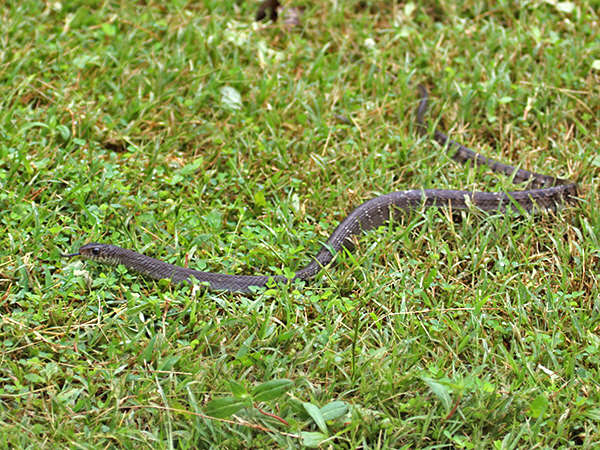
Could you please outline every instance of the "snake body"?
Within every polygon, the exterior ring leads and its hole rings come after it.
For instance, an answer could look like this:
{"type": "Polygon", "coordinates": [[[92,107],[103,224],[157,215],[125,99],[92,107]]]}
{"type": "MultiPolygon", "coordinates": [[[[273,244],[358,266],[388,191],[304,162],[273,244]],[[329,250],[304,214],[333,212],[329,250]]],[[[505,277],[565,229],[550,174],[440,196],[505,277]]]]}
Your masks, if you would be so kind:
{"type": "MultiPolygon", "coordinates": [[[[515,183],[529,182],[527,190],[508,192],[479,192],[460,190],[423,189],[400,191],[382,195],[367,201],[356,208],[340,223],[310,263],[296,272],[292,279],[279,275],[234,275],[199,271],[174,265],[112,244],[90,243],[81,247],[78,252],[67,256],[81,256],[85,258],[111,264],[121,264],[132,270],[154,279],[168,279],[176,283],[190,282],[194,278],[212,290],[219,291],[249,293],[271,284],[288,283],[294,280],[310,280],[324,267],[333,261],[337,252],[343,249],[352,250],[354,236],[386,224],[390,219],[396,221],[402,212],[421,207],[448,207],[459,210],[475,207],[484,211],[504,211],[510,206],[518,205],[527,212],[543,209],[555,210],[562,204],[574,200],[577,194],[577,185],[570,181],[517,168],[484,156],[452,140],[441,131],[435,129],[433,138],[441,145],[453,152],[452,158],[461,163],[471,162],[476,165],[486,165],[494,171],[511,176],[515,183]]],[[[424,117],[428,104],[428,92],[423,86],[419,86],[421,96],[416,119],[420,134],[427,134],[424,117]]]]}

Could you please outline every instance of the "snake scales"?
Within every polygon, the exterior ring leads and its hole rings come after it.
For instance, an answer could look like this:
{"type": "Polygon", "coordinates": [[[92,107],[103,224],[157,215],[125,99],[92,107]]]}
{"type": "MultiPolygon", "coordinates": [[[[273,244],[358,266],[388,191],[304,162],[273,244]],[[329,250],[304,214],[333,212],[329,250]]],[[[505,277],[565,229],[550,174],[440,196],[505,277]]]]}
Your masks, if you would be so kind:
{"type": "MultiPolygon", "coordinates": [[[[556,209],[563,203],[574,200],[577,193],[577,185],[570,181],[519,169],[481,155],[452,140],[440,131],[434,130],[434,138],[440,145],[454,151],[452,158],[461,163],[472,162],[477,165],[486,165],[494,171],[511,176],[515,183],[529,182],[528,190],[509,192],[478,192],[458,190],[421,189],[394,192],[374,198],[362,204],[352,211],[337,227],[308,265],[297,271],[292,279],[279,275],[235,275],[198,271],[178,266],[126,249],[111,244],[89,243],[81,247],[78,252],[64,257],[81,256],[85,258],[111,264],[122,264],[129,269],[154,279],[169,279],[176,283],[187,282],[194,278],[212,290],[248,293],[272,283],[288,283],[296,279],[310,280],[324,267],[333,261],[337,252],[343,249],[353,250],[353,238],[360,233],[379,227],[391,219],[395,220],[404,211],[421,207],[449,207],[454,210],[467,209],[472,206],[485,211],[504,211],[510,205],[517,204],[526,211],[531,212],[537,209],[556,209]]],[[[418,86],[421,97],[416,116],[418,130],[422,135],[427,133],[424,117],[428,104],[428,92],[423,86],[418,86]]]]}

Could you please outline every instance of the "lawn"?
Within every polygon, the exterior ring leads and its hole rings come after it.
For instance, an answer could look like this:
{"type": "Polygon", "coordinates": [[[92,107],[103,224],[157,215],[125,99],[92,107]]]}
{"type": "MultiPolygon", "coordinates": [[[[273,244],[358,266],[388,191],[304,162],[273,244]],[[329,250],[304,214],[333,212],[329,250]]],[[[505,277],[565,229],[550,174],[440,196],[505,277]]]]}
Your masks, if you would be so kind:
{"type": "Polygon", "coordinates": [[[0,447],[143,448],[338,447],[359,448],[544,448],[600,445],[600,220],[598,186],[600,175],[600,19],[598,2],[527,1],[523,2],[437,1],[398,3],[379,0],[287,1],[285,6],[302,8],[299,26],[253,21],[258,2],[224,1],[7,0],[1,14],[0,83],[0,447]],[[511,179],[488,170],[456,165],[430,137],[418,137],[414,120],[420,82],[429,86],[432,102],[428,119],[474,150],[530,170],[579,182],[580,202],[551,213],[524,215],[420,209],[359,239],[355,252],[342,254],[312,282],[271,288],[254,295],[218,293],[148,280],[123,268],[59,257],[89,242],[109,242],[199,270],[237,274],[290,274],[307,264],[341,219],[362,202],[391,191],[424,188],[512,191],[511,179]]]}

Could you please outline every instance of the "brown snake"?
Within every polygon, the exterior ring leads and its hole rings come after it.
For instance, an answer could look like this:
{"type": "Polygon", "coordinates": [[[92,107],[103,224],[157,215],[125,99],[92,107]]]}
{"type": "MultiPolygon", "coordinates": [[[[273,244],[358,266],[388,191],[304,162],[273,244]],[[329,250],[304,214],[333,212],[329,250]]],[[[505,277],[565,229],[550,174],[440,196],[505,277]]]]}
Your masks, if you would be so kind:
{"type": "MultiPolygon", "coordinates": [[[[374,198],[358,206],[340,223],[310,263],[296,272],[293,278],[289,279],[281,275],[234,275],[199,271],[178,266],[126,249],[111,244],[89,243],[81,247],[78,252],[63,256],[68,257],[78,256],[111,264],[122,264],[126,267],[154,279],[170,279],[175,283],[188,282],[195,279],[204,284],[211,290],[250,293],[271,283],[288,283],[297,279],[310,280],[335,259],[336,253],[343,249],[353,250],[353,238],[361,233],[379,227],[391,220],[397,220],[402,212],[421,207],[449,207],[456,211],[473,207],[485,211],[505,211],[508,206],[518,206],[529,213],[539,209],[557,209],[560,204],[577,199],[577,186],[574,182],[517,168],[483,156],[450,139],[441,131],[435,130],[434,139],[442,146],[454,152],[451,158],[463,164],[471,161],[476,165],[488,165],[493,171],[510,175],[515,183],[529,182],[528,190],[508,192],[478,192],[459,190],[421,189],[394,192],[374,198]]],[[[417,126],[421,134],[427,133],[424,117],[428,102],[427,90],[423,86],[419,86],[421,98],[417,113],[417,126]]]]}

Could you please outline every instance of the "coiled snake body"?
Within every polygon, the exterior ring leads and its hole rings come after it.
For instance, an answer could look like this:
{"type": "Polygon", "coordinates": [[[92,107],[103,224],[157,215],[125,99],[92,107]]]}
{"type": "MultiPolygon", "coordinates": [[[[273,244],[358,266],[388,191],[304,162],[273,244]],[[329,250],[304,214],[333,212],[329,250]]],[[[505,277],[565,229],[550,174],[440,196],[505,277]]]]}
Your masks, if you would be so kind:
{"type": "MultiPolygon", "coordinates": [[[[528,182],[530,189],[505,193],[501,192],[479,192],[455,190],[425,189],[401,191],[379,196],[368,201],[357,207],[341,222],[309,264],[296,272],[294,277],[290,279],[280,275],[234,275],[199,271],[178,266],[126,249],[111,244],[91,243],[82,246],[79,251],[66,257],[78,256],[111,264],[122,264],[126,267],[154,279],[169,279],[176,283],[188,282],[195,278],[212,290],[233,292],[252,293],[255,289],[275,283],[288,283],[296,279],[310,280],[324,267],[333,261],[337,252],[343,249],[353,250],[352,238],[360,233],[379,227],[391,219],[396,220],[403,211],[422,207],[449,207],[455,210],[466,209],[472,206],[485,211],[504,211],[508,206],[517,204],[526,211],[532,212],[536,209],[555,209],[565,202],[574,200],[577,194],[577,185],[573,182],[516,168],[481,155],[452,140],[445,134],[436,130],[433,137],[438,143],[454,152],[452,158],[461,163],[472,161],[475,165],[485,164],[494,171],[512,176],[515,183],[528,182]]],[[[427,134],[424,118],[428,102],[428,95],[424,86],[419,86],[421,98],[417,113],[417,123],[420,134],[427,134]]]]}

